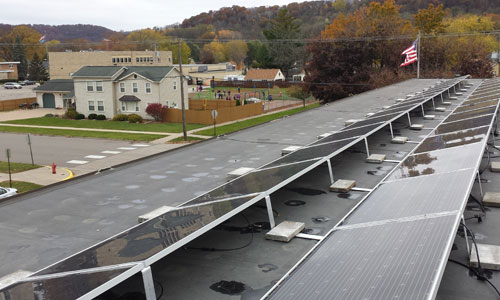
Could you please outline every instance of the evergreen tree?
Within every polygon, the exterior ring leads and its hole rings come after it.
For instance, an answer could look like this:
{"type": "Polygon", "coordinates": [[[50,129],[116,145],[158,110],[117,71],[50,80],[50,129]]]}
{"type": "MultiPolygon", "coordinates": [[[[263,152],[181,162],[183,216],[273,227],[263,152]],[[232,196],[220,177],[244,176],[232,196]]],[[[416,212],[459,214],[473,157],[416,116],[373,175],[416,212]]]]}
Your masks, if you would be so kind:
{"type": "Polygon", "coordinates": [[[300,36],[300,30],[301,26],[286,8],[279,11],[277,16],[271,22],[271,27],[269,30],[265,30],[263,33],[267,40],[270,41],[269,48],[270,55],[273,59],[273,62],[276,67],[280,68],[284,75],[288,78],[292,69],[299,61],[304,48],[299,44],[291,42],[290,40],[298,39],[300,36]],[[285,40],[283,41],[276,41],[278,40],[285,40]]]}
{"type": "Polygon", "coordinates": [[[42,61],[39,57],[37,53],[35,52],[33,59],[30,64],[29,67],[29,77],[28,75],[29,80],[38,81],[45,81],[48,79],[48,75],[47,71],[44,66],[42,61]]]}
{"type": "Polygon", "coordinates": [[[21,41],[21,37],[20,36],[16,36],[16,37],[13,50],[13,57],[14,61],[16,61],[20,62],[18,66],[18,76],[20,80],[23,80],[27,78],[28,65],[25,52],[25,48],[21,41]]]}

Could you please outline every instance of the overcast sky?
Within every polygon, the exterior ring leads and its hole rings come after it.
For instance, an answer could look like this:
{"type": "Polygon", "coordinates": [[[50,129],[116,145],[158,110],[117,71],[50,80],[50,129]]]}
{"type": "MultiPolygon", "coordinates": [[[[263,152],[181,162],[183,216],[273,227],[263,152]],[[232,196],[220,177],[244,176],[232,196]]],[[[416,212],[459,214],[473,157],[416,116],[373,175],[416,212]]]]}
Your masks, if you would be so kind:
{"type": "Polygon", "coordinates": [[[13,24],[47,24],[51,25],[70,24],[87,24],[100,25],[113,30],[129,30],[168,25],[178,22],[182,22],[184,19],[204,12],[234,5],[244,6],[248,7],[280,5],[298,1],[274,0],[255,0],[251,1],[235,0],[204,1],[200,0],[134,0],[45,0],[41,1],[29,0],[17,0],[1,5],[1,16],[0,23],[13,24]]]}

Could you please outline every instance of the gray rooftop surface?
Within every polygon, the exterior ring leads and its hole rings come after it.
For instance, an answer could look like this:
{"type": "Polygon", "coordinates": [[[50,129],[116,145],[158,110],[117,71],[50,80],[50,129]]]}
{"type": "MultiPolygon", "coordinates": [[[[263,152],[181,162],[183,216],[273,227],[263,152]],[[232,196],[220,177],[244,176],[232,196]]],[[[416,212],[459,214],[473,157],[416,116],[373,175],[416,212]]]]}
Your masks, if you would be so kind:
{"type": "Polygon", "coordinates": [[[341,100],[326,106],[294,116],[278,120],[230,135],[129,164],[101,174],[73,180],[45,190],[22,196],[1,204],[0,217],[0,235],[4,241],[0,246],[0,258],[3,263],[0,267],[0,277],[20,269],[35,271],[137,224],[137,216],[163,205],[178,205],[225,182],[225,173],[240,167],[257,167],[279,157],[281,148],[291,145],[304,145],[316,140],[317,135],[342,128],[346,119],[363,118],[367,112],[375,111],[408,93],[419,91],[435,82],[435,80],[412,80],[341,100]],[[390,99],[385,95],[394,95],[390,99]]]}
{"type": "Polygon", "coordinates": [[[36,91],[56,91],[69,92],[73,92],[74,90],[74,83],[72,79],[54,79],[48,81],[41,85],[33,89],[36,91]]]}
{"type": "Polygon", "coordinates": [[[119,66],[85,66],[74,73],[73,73],[72,77],[113,77],[118,72],[124,68],[125,67],[119,66]]]}

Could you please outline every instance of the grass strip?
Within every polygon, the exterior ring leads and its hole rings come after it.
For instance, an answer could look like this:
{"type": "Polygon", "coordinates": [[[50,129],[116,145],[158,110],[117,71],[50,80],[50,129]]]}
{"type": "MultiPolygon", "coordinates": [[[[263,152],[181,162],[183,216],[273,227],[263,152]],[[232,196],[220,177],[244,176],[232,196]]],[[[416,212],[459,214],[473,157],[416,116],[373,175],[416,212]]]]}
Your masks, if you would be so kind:
{"type": "Polygon", "coordinates": [[[27,133],[41,135],[75,137],[98,138],[121,140],[138,141],[142,141],[146,142],[168,136],[164,135],[133,133],[106,132],[86,131],[72,130],[60,129],[48,129],[42,128],[22,127],[0,126],[0,132],[19,133],[27,133]]]}
{"type": "MultiPolygon", "coordinates": [[[[17,173],[25,171],[42,167],[43,166],[38,165],[34,164],[36,165],[21,163],[12,162],[10,163],[11,169],[11,173],[17,173]]],[[[8,173],[8,163],[3,161],[0,161],[0,173],[8,173]]]]}
{"type": "MultiPolygon", "coordinates": [[[[40,185],[28,182],[20,181],[12,181],[12,188],[16,188],[17,189],[19,193],[23,193],[35,189],[42,187],[42,185],[40,185]]],[[[4,182],[0,182],[0,186],[5,187],[9,187],[9,181],[2,181],[4,182]]]]}
{"type": "MultiPolygon", "coordinates": [[[[284,117],[284,116],[296,114],[304,111],[319,107],[320,103],[315,103],[304,107],[300,107],[276,113],[250,119],[242,121],[220,126],[217,127],[216,130],[217,135],[220,135],[229,133],[267,122],[284,117]]],[[[213,136],[213,128],[199,131],[193,133],[198,135],[213,136]]]]}
{"type": "MultiPolygon", "coordinates": [[[[7,121],[1,123],[29,125],[44,126],[69,127],[82,128],[105,129],[119,130],[140,131],[174,133],[178,133],[182,132],[182,123],[130,123],[123,121],[112,121],[108,120],[104,121],[94,120],[71,120],[53,117],[41,117],[37,118],[33,118],[18,120],[7,121]]],[[[207,126],[202,124],[186,124],[187,130],[191,130],[207,126]]]]}

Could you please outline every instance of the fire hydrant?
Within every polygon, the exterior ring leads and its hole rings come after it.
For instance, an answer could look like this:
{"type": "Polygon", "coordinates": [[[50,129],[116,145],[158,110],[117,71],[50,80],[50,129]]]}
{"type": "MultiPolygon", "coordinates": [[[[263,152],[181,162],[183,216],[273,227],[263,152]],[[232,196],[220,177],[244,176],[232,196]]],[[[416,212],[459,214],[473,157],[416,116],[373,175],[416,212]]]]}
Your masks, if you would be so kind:
{"type": "Polygon", "coordinates": [[[52,174],[56,174],[56,165],[54,162],[52,165],[52,174]]]}

